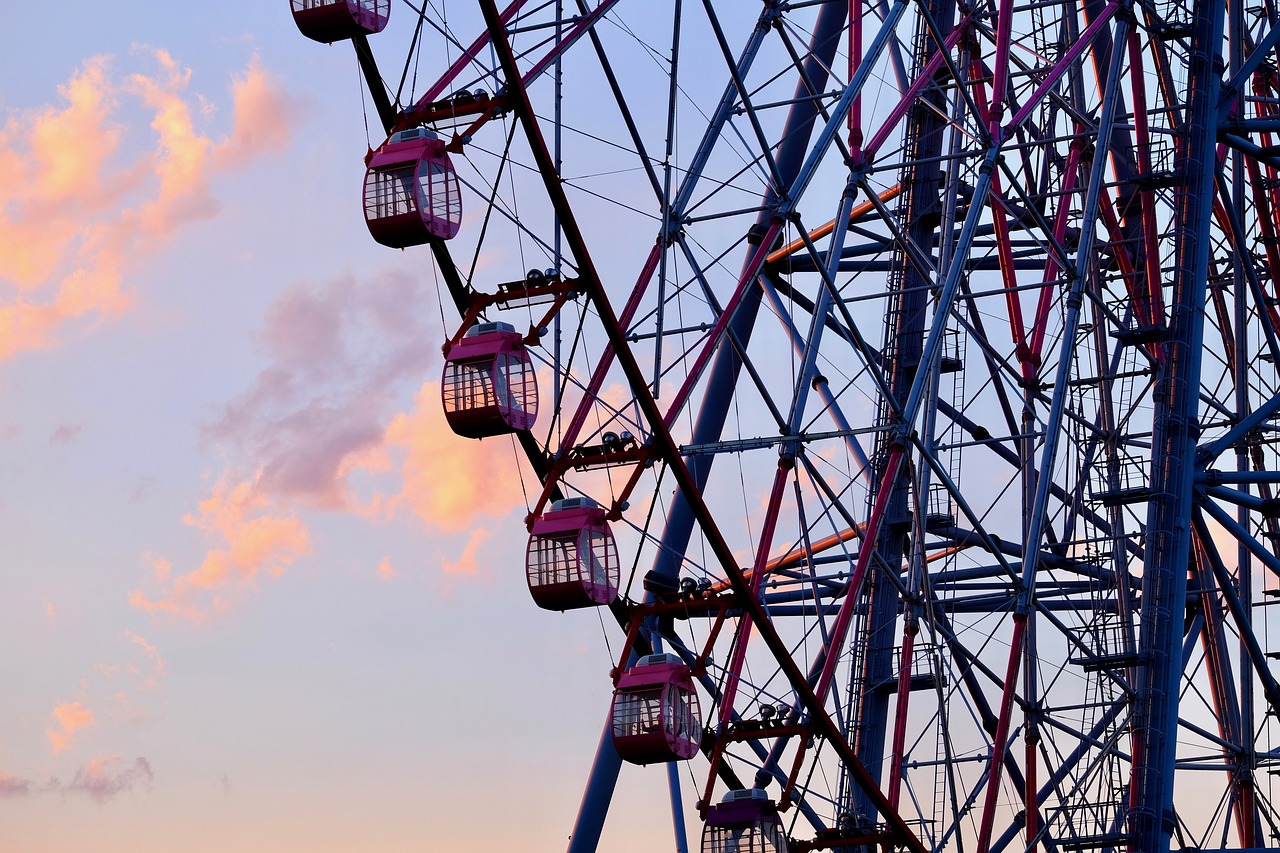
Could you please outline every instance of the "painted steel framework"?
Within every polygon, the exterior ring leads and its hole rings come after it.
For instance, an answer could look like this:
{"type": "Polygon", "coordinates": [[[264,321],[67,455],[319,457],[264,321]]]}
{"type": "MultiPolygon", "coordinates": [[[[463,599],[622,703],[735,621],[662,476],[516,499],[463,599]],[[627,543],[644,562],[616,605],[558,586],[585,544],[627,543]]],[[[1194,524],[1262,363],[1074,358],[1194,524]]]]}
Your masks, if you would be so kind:
{"type": "MultiPolygon", "coordinates": [[[[530,498],[530,524],[562,496],[588,495],[607,508],[631,577],[610,609],[626,639],[617,667],[659,648],[682,657],[699,679],[706,726],[695,791],[670,769],[676,850],[685,851],[683,809],[706,810],[726,788],[763,787],[779,805],[794,849],[1012,851],[1243,849],[1280,844],[1275,778],[1280,771],[1280,687],[1270,669],[1273,592],[1280,597],[1280,145],[1279,16],[1273,1],[1177,0],[608,0],[406,3],[407,61],[399,78],[383,78],[364,34],[352,40],[385,133],[424,124],[442,135],[460,168],[469,213],[457,240],[432,242],[435,266],[466,326],[487,318],[525,327],[551,413],[516,438],[542,493],[530,498]]],[[[605,729],[568,849],[595,850],[621,764],[605,729]]]]}

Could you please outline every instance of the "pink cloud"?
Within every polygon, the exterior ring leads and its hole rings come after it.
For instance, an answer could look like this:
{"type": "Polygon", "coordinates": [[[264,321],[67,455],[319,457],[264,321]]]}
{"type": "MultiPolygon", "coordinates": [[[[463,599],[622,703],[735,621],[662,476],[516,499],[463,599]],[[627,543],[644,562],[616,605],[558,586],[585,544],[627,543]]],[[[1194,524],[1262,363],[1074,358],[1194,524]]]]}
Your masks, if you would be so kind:
{"type": "Polygon", "coordinates": [[[185,523],[202,531],[220,544],[208,551],[198,568],[171,580],[167,562],[152,560],[162,592],[158,598],[150,598],[139,589],[130,595],[131,604],[149,612],[166,612],[199,621],[226,606],[231,598],[252,586],[260,575],[277,576],[285,572],[292,563],[312,551],[309,529],[296,515],[280,512],[258,488],[256,481],[246,480],[238,483],[218,482],[209,497],[199,503],[199,514],[184,517],[185,523]]]}
{"type": "Polygon", "coordinates": [[[154,774],[148,759],[141,757],[137,758],[129,765],[123,767],[119,756],[97,757],[79,769],[71,782],[62,788],[65,792],[83,794],[101,804],[122,793],[130,791],[140,783],[151,783],[154,779],[154,774]]]}
{"type": "Polygon", "coordinates": [[[96,724],[95,714],[80,701],[58,704],[51,713],[56,725],[46,730],[46,734],[55,752],[61,752],[69,746],[75,732],[96,724]]]}
{"type": "Polygon", "coordinates": [[[227,604],[234,595],[252,586],[257,577],[279,575],[294,560],[312,551],[308,528],[298,513],[308,510],[339,511],[372,518],[387,499],[370,479],[391,470],[384,433],[406,388],[418,383],[422,371],[438,361],[439,333],[427,333],[432,296],[415,277],[386,273],[360,282],[346,276],[322,284],[292,283],[267,309],[257,340],[267,364],[246,391],[229,401],[203,436],[232,459],[212,493],[185,522],[216,541],[197,568],[175,578],[169,560],[147,554],[161,592],[157,597],[136,589],[130,599],[137,607],[200,619],[227,604]]]}
{"type": "Polygon", "coordinates": [[[262,65],[259,57],[254,55],[244,73],[233,79],[234,125],[230,136],[216,147],[213,155],[221,167],[239,166],[264,153],[273,153],[284,149],[290,141],[301,116],[297,99],[287,93],[276,76],[262,65]]]}
{"type": "MultiPolygon", "coordinates": [[[[291,561],[312,551],[304,515],[318,511],[351,514],[377,524],[408,517],[436,533],[473,532],[456,561],[445,561],[444,570],[463,578],[477,574],[477,552],[489,534],[477,528],[524,505],[518,458],[508,437],[476,442],[454,436],[442,414],[438,381],[422,379],[439,371],[439,346],[445,334],[430,317],[437,306],[433,295],[418,278],[384,273],[359,281],[348,276],[321,283],[294,282],[268,308],[256,340],[266,362],[253,383],[226,404],[203,436],[231,460],[213,493],[186,522],[220,542],[205,555],[200,567],[175,577],[168,560],[148,554],[161,594],[134,591],[130,600],[140,608],[200,620],[264,577],[280,574],[291,561]],[[404,400],[416,388],[410,407],[404,400]]],[[[389,580],[399,576],[388,557],[375,568],[378,578],[389,580]]]]}
{"type": "Polygon", "coordinates": [[[23,797],[29,796],[32,792],[32,784],[29,780],[16,777],[0,769],[0,799],[23,797]]]}
{"type": "Polygon", "coordinates": [[[209,182],[219,174],[246,165],[253,157],[279,150],[292,135],[295,113],[284,109],[258,138],[244,130],[244,123],[260,119],[263,111],[289,100],[277,81],[255,57],[231,85],[236,117],[231,135],[217,141],[199,126],[189,91],[192,74],[164,50],[142,51],[153,70],[118,76],[109,57],[91,57],[59,90],[59,104],[8,113],[0,130],[0,361],[27,350],[51,347],[65,327],[77,320],[103,320],[128,310],[134,297],[122,287],[125,275],[165,246],[176,232],[191,223],[214,216],[219,208],[209,182]],[[150,142],[140,139],[139,127],[150,126],[150,142]]]}
{"type": "Polygon", "coordinates": [[[220,419],[207,430],[207,438],[234,445],[250,469],[260,471],[260,489],[280,500],[331,510],[358,510],[364,504],[353,494],[349,479],[355,472],[380,470],[386,464],[382,457],[383,432],[406,381],[414,380],[438,358],[438,342],[422,330],[432,326],[423,315],[434,299],[409,276],[389,274],[358,282],[348,276],[319,285],[293,284],[268,309],[257,341],[270,360],[247,391],[227,404],[220,419]]]}
{"type": "Polygon", "coordinates": [[[104,662],[93,666],[94,679],[86,678],[81,681],[82,694],[94,697],[97,719],[115,723],[140,721],[152,715],[153,709],[136,700],[136,690],[151,693],[158,690],[167,673],[167,664],[159,650],[145,638],[134,632],[125,630],[119,635],[136,651],[121,662],[104,662]]]}

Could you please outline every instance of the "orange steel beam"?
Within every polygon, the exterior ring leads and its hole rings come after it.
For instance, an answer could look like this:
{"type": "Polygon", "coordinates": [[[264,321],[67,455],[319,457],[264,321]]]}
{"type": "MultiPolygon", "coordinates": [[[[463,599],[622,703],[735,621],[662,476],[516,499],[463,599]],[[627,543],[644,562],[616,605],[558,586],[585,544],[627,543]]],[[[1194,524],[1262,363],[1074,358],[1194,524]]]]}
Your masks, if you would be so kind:
{"type": "MultiPolygon", "coordinates": [[[[861,527],[857,528],[849,528],[813,543],[809,553],[817,554],[862,535],[861,527]]],[[[787,552],[772,559],[766,565],[765,573],[770,573],[777,569],[788,568],[800,564],[806,557],[805,551],[788,550],[787,552]]],[[[944,549],[926,557],[927,563],[946,558],[972,547],[967,544],[944,549]]],[[[710,587],[707,594],[719,594],[730,588],[730,584],[725,580],[710,587]]],[[[754,573],[751,569],[743,573],[746,578],[750,579],[754,573]]]]}
{"type": "MultiPolygon", "coordinates": [[[[797,239],[769,254],[766,258],[766,264],[772,264],[784,259],[804,248],[806,242],[802,239],[797,239]]],[[[808,236],[810,241],[814,241],[831,234],[834,229],[835,221],[831,220],[815,230],[810,232],[808,236]]],[[[866,201],[852,208],[849,218],[850,223],[872,211],[874,207],[870,201],[866,201]]],[[[879,201],[885,203],[897,197],[901,191],[901,187],[898,183],[878,194],[879,201]]]]}

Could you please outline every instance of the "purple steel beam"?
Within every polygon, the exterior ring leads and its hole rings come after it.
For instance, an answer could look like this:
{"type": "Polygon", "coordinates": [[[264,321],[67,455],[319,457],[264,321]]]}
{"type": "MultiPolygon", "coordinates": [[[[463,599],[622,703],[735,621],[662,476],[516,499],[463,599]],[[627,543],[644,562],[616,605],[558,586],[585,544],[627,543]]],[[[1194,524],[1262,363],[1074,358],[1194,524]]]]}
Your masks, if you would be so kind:
{"type": "Polygon", "coordinates": [[[1052,91],[1060,79],[1071,67],[1079,56],[1091,43],[1094,37],[1110,19],[1119,7],[1117,0],[1112,0],[1097,19],[1093,21],[1053,67],[1020,110],[1016,113],[1004,129],[1006,138],[1009,130],[1022,124],[1030,115],[1036,105],[1052,91]]]}
{"type": "MultiPolygon", "coordinates": [[[[490,34],[486,28],[431,87],[419,99],[413,106],[406,109],[397,118],[393,130],[403,129],[416,123],[440,97],[461,72],[478,57],[490,40],[490,34]]],[[[526,86],[543,73],[567,50],[584,35],[591,31],[595,23],[619,1],[605,0],[598,7],[573,19],[575,24],[557,40],[555,46],[526,72],[521,82],[526,86]]],[[[518,13],[529,0],[514,0],[501,14],[504,24],[518,13]]]]}
{"type": "MultiPolygon", "coordinates": [[[[1274,714],[1280,715],[1280,685],[1270,673],[1265,653],[1252,626],[1249,614],[1235,590],[1232,580],[1218,553],[1217,548],[1201,515],[1198,511],[1193,519],[1196,532],[1202,543],[1224,601],[1234,621],[1251,663],[1258,674],[1264,695],[1274,714]]],[[[1209,502],[1201,502],[1200,509],[1218,509],[1209,502]]]]}
{"type": "MultiPolygon", "coordinates": [[[[767,506],[754,562],[750,584],[752,596],[758,598],[768,571],[769,554],[785,490],[788,475],[795,465],[792,457],[782,457],[777,467],[767,506]]],[[[721,699],[720,730],[723,734],[732,719],[733,707],[751,633],[751,623],[749,619],[742,619],[739,625],[721,699]]]]}
{"type": "Polygon", "coordinates": [[[607,716],[593,763],[591,774],[580,805],[566,853],[595,853],[612,797],[622,761],[613,745],[611,729],[612,723],[611,714],[607,716]]]}
{"type": "MultiPolygon", "coordinates": [[[[943,51],[937,51],[890,112],[879,129],[865,146],[864,157],[870,160],[885,142],[895,126],[904,117],[923,89],[935,81],[935,76],[943,64],[944,56],[943,51]]],[[[944,42],[947,50],[951,49],[959,42],[965,33],[966,19],[953,29],[944,42]]]]}
{"type": "MultiPolygon", "coordinates": [[[[420,109],[436,101],[449,85],[480,53],[489,42],[491,33],[486,29],[470,46],[421,97],[412,109],[406,111],[406,115],[412,114],[415,109],[420,109]]],[[[510,20],[525,4],[528,0],[514,0],[500,15],[503,24],[510,20]]]]}

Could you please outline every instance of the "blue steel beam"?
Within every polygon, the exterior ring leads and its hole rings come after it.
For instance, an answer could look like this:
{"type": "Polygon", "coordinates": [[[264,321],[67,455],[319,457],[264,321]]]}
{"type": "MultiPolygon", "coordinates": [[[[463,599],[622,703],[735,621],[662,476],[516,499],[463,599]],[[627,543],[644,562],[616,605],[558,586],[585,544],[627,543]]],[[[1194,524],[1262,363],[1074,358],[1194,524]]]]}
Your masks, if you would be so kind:
{"type": "Polygon", "coordinates": [[[1221,85],[1225,0],[1195,0],[1187,82],[1187,111],[1176,154],[1183,174],[1175,195],[1175,262],[1169,323],[1170,333],[1157,367],[1150,483],[1152,495],[1147,514],[1140,638],[1134,725],[1134,759],[1131,770],[1131,806],[1129,827],[1136,849],[1158,853],[1169,851],[1176,820],[1173,808],[1179,702],[1182,664],[1179,652],[1185,620],[1199,402],[1205,300],[1210,250],[1218,104],[1221,85]]]}
{"type": "Polygon", "coordinates": [[[567,853],[594,853],[598,847],[600,837],[612,798],[622,761],[613,745],[611,730],[611,713],[606,720],[569,842],[567,853]]]}

